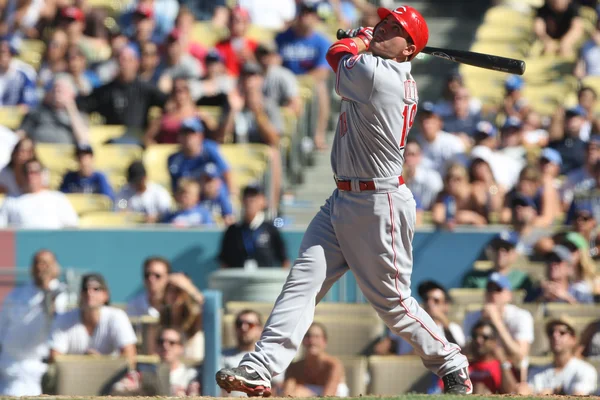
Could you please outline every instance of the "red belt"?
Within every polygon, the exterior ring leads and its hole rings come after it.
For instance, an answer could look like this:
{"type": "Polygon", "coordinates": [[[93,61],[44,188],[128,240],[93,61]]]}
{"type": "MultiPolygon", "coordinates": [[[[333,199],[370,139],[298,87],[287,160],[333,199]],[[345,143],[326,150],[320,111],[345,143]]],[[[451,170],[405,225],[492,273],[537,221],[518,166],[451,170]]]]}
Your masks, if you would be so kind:
{"type": "MultiPolygon", "coordinates": [[[[375,181],[359,181],[359,191],[376,191],[375,181]]],[[[351,181],[347,180],[337,180],[336,182],[338,190],[347,191],[352,191],[351,185],[351,181]]],[[[399,186],[404,185],[404,180],[402,176],[398,177],[399,186]]]]}

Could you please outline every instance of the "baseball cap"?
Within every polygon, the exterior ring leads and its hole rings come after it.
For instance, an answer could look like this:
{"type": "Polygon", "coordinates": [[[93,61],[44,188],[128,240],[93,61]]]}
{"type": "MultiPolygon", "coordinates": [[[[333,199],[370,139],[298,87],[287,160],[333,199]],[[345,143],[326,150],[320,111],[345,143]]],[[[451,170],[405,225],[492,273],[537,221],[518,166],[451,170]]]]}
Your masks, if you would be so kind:
{"type": "Polygon", "coordinates": [[[576,332],[575,325],[571,318],[566,315],[560,315],[559,317],[553,318],[546,323],[546,333],[549,337],[551,333],[555,326],[559,325],[563,325],[567,327],[571,334],[571,335],[576,336],[576,332]]]}
{"type": "Polygon", "coordinates": [[[220,52],[215,49],[211,49],[207,54],[205,58],[205,62],[206,64],[218,62],[223,63],[224,59],[220,52]]]}
{"type": "Polygon", "coordinates": [[[474,130],[474,135],[484,135],[488,137],[495,137],[497,134],[497,130],[492,123],[491,123],[487,121],[481,121],[476,124],[476,126],[474,130]]]}
{"type": "Polygon", "coordinates": [[[135,184],[141,182],[143,178],[147,177],[147,173],[144,164],[140,161],[135,161],[127,168],[127,179],[128,183],[135,184]]]}
{"type": "Polygon", "coordinates": [[[263,70],[259,63],[253,62],[247,62],[242,66],[241,75],[261,75],[263,72],[263,70]]]}
{"type": "Polygon", "coordinates": [[[247,9],[239,5],[237,5],[231,9],[231,16],[242,16],[245,20],[249,21],[250,19],[250,15],[247,9]]]}
{"type": "Polygon", "coordinates": [[[246,186],[243,191],[242,196],[243,198],[255,196],[260,194],[264,194],[264,190],[263,189],[260,185],[256,184],[253,184],[246,186]]]}
{"type": "Polygon", "coordinates": [[[101,289],[107,292],[108,296],[108,301],[104,304],[108,305],[110,302],[110,292],[107,284],[104,278],[101,274],[97,273],[91,273],[83,276],[81,282],[81,291],[87,288],[88,284],[92,282],[96,282],[101,289]]]}
{"type": "Polygon", "coordinates": [[[219,171],[215,163],[207,163],[202,170],[202,174],[201,172],[202,177],[206,177],[210,179],[214,179],[220,177],[219,171]]]}
{"type": "Polygon", "coordinates": [[[537,209],[537,207],[533,199],[530,197],[520,193],[517,193],[513,198],[511,202],[511,208],[513,208],[519,206],[531,207],[537,209]]]}
{"type": "Polygon", "coordinates": [[[439,116],[439,112],[438,108],[433,102],[427,101],[421,105],[421,113],[425,113],[431,115],[435,115],[439,116]]]}
{"type": "Polygon", "coordinates": [[[519,241],[519,236],[517,232],[511,231],[502,231],[495,237],[490,241],[490,245],[494,248],[515,248],[519,241]]]}
{"type": "Polygon", "coordinates": [[[154,17],[154,11],[152,6],[151,5],[143,4],[139,4],[135,10],[134,12],[134,16],[140,16],[144,18],[151,19],[154,17]]]}
{"type": "Polygon", "coordinates": [[[568,248],[562,245],[555,245],[550,252],[547,253],[545,258],[547,263],[555,261],[563,262],[564,261],[570,263],[572,262],[572,257],[571,253],[568,248]]]}
{"type": "Polygon", "coordinates": [[[524,79],[517,75],[510,75],[505,81],[505,89],[509,91],[521,90],[523,88],[524,84],[524,79]]]}
{"type": "Polygon", "coordinates": [[[167,41],[173,42],[179,40],[182,35],[181,29],[175,28],[171,30],[167,38],[169,40],[167,41]]]}
{"type": "Polygon", "coordinates": [[[493,273],[489,275],[487,285],[488,288],[493,285],[494,285],[501,289],[502,290],[512,290],[512,287],[510,282],[508,278],[504,275],[497,272],[493,272],[493,273]]]}
{"type": "Polygon", "coordinates": [[[578,105],[578,106],[566,110],[565,115],[568,118],[576,116],[584,117],[588,116],[586,111],[582,106],[578,105]]]}
{"type": "Polygon", "coordinates": [[[94,153],[92,147],[89,145],[78,145],[75,150],[75,156],[77,157],[84,154],[88,154],[93,155],[94,153]]]}
{"type": "Polygon", "coordinates": [[[80,8],[73,6],[69,6],[61,10],[61,16],[66,19],[69,19],[77,21],[85,21],[85,16],[84,12],[80,8]]]}
{"type": "Polygon", "coordinates": [[[8,34],[0,37],[0,42],[7,42],[10,51],[13,56],[18,55],[19,55],[22,42],[22,40],[19,36],[15,35],[8,34]]]}
{"type": "Polygon", "coordinates": [[[298,13],[307,13],[305,12],[314,13],[318,13],[320,2],[319,0],[303,0],[302,2],[301,0],[298,9],[298,13]]]}
{"type": "Polygon", "coordinates": [[[560,154],[557,150],[550,148],[544,148],[541,153],[540,158],[546,160],[559,166],[563,165],[562,164],[562,158],[560,154]]]}
{"type": "Polygon", "coordinates": [[[381,20],[385,19],[389,15],[393,16],[396,21],[401,25],[408,34],[416,47],[416,50],[411,59],[424,49],[429,39],[429,32],[427,24],[424,18],[415,8],[408,6],[400,6],[393,10],[393,11],[383,7],[377,8],[377,13],[381,20]]]}
{"type": "Polygon", "coordinates": [[[520,129],[522,126],[522,122],[519,118],[511,116],[512,117],[508,117],[502,127],[502,131],[513,129],[520,129]]]}
{"type": "Polygon", "coordinates": [[[255,51],[255,55],[258,56],[273,54],[277,53],[277,46],[275,42],[273,41],[267,41],[265,42],[261,42],[257,47],[255,51]]]}
{"type": "Polygon", "coordinates": [[[197,132],[202,133],[204,132],[204,128],[203,124],[199,119],[194,117],[190,117],[182,121],[180,128],[180,133],[187,132],[197,132]]]}

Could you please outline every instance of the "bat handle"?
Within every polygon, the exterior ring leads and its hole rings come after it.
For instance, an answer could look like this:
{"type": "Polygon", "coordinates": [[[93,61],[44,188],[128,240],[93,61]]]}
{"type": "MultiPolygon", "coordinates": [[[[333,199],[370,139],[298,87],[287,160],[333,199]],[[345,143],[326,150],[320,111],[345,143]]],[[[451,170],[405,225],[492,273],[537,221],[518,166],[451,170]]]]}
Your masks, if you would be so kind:
{"type": "Polygon", "coordinates": [[[336,36],[338,40],[345,39],[343,38],[348,38],[351,36],[348,36],[346,32],[342,29],[338,29],[337,32],[336,36]]]}

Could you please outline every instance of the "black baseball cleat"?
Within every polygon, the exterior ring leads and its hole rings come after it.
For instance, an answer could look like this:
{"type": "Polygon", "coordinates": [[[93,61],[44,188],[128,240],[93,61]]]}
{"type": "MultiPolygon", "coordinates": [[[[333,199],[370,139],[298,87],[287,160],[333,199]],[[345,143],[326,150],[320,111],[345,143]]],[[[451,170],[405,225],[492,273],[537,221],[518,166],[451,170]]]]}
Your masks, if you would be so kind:
{"type": "Polygon", "coordinates": [[[446,394],[465,395],[472,394],[473,388],[471,381],[469,377],[468,368],[464,368],[447,374],[442,378],[444,385],[444,393],[446,394]]]}
{"type": "Polygon", "coordinates": [[[269,381],[264,379],[255,371],[245,366],[239,366],[241,367],[229,368],[225,368],[218,371],[216,375],[216,380],[218,385],[229,393],[233,391],[245,392],[249,397],[267,397],[271,396],[271,385],[269,381]]]}

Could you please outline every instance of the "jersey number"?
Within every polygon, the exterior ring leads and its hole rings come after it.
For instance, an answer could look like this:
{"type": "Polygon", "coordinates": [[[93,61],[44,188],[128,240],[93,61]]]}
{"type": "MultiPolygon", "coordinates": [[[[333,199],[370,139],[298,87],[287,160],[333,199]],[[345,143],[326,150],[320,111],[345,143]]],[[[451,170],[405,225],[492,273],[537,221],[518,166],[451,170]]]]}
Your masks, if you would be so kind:
{"type": "Polygon", "coordinates": [[[413,125],[417,110],[417,104],[413,104],[411,105],[405,105],[402,112],[403,118],[403,125],[400,143],[400,148],[404,148],[406,143],[406,138],[408,133],[413,125]]]}

